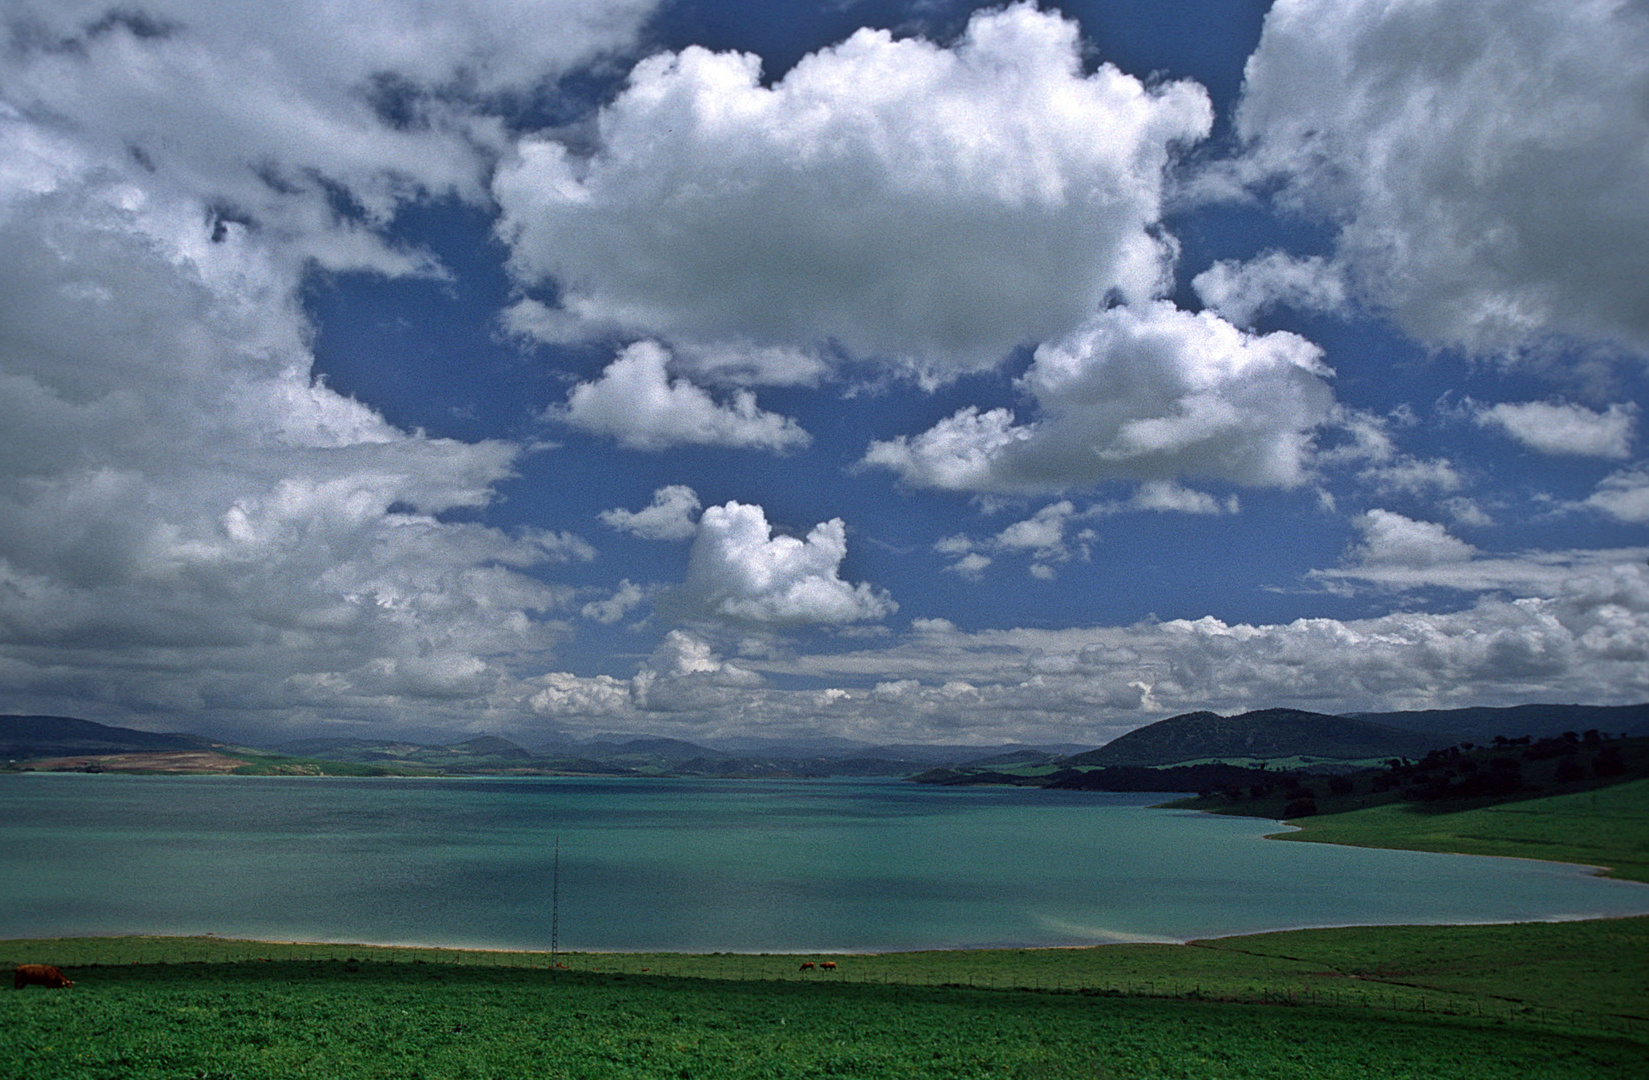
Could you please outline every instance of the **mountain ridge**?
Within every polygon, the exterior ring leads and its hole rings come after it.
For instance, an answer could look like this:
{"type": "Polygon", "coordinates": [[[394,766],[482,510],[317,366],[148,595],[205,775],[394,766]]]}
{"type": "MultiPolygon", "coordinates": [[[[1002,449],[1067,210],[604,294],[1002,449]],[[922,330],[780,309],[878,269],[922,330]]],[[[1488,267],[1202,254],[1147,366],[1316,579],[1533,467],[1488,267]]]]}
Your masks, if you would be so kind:
{"type": "Polygon", "coordinates": [[[1069,766],[1156,767],[1203,759],[1309,757],[1347,760],[1422,755],[1434,747],[1434,736],[1399,727],[1341,716],[1275,707],[1225,717],[1209,711],[1196,711],[1161,720],[1125,734],[1097,749],[1066,757],[1061,763],[1069,766]]]}
{"type": "MultiPolygon", "coordinates": [[[[1004,768],[1038,770],[1107,767],[1154,768],[1231,759],[1253,761],[1312,758],[1324,763],[1394,757],[1420,757],[1430,750],[1467,741],[1486,743],[1496,736],[1538,738],[1594,729],[1610,734],[1649,734],[1649,703],[1622,707],[1549,704],[1336,715],[1284,708],[1254,710],[1227,717],[1205,709],[1181,714],[1133,730],[1098,748],[1060,754],[1073,745],[1009,743],[992,746],[897,744],[867,745],[819,737],[787,741],[753,737],[735,738],[742,751],[718,749],[670,737],[610,733],[582,743],[563,739],[533,751],[495,734],[447,744],[337,736],[292,740],[263,748],[268,751],[356,764],[422,768],[438,773],[611,775],[616,776],[904,776],[928,768],[994,771],[1004,768]]],[[[122,753],[181,753],[233,747],[230,743],[188,733],[144,731],[69,717],[18,714],[0,717],[0,762],[122,753]]]]}

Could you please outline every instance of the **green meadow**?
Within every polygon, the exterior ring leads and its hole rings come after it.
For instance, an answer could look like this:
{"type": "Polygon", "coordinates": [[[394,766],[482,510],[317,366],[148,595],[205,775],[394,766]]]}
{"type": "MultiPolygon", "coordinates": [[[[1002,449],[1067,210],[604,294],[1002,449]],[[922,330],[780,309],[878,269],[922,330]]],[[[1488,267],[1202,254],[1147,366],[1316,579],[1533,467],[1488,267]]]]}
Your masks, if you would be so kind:
{"type": "Polygon", "coordinates": [[[1649,883],[1649,780],[1638,780],[1589,791],[1507,802],[1464,810],[1440,811],[1422,804],[1396,802],[1345,812],[1291,820],[1302,831],[1283,834],[1277,838],[1367,846],[1547,859],[1608,868],[1609,876],[1649,883]]]}
{"type": "Polygon", "coordinates": [[[1353,928],[1253,935],[1185,944],[832,956],[494,953],[196,939],[112,938],[0,942],[7,959],[60,962],[76,987],[0,994],[0,1060],[19,1077],[854,1077],[1376,1078],[1611,1077],[1649,1074],[1649,918],[1509,926],[1353,928]],[[800,969],[828,958],[836,970],[800,969]]]}

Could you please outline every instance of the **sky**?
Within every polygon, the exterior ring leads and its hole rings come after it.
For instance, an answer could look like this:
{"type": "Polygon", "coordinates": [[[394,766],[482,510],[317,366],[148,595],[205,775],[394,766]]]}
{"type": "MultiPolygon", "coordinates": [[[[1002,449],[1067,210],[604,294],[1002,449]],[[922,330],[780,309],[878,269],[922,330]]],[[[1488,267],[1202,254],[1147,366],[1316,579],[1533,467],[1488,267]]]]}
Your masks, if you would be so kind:
{"type": "Polygon", "coordinates": [[[530,746],[605,733],[887,742],[1098,744],[1171,714],[1284,706],[1328,712],[1649,700],[1649,187],[1649,9],[1639,0],[1228,0],[985,5],[945,0],[290,0],[276,7],[200,0],[0,0],[0,712],[55,714],[260,743],[317,735],[449,741],[492,732],[530,746]]]}

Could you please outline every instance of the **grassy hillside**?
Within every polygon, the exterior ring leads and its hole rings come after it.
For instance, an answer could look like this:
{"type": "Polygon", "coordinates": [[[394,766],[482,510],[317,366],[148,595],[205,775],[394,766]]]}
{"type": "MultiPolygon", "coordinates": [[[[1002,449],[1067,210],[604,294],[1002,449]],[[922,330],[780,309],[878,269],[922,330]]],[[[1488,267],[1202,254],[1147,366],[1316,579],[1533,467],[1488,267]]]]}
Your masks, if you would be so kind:
{"type": "Polygon", "coordinates": [[[1174,946],[837,956],[838,970],[801,972],[798,956],[563,955],[570,969],[549,969],[544,954],[465,954],[339,946],[279,946],[216,940],[88,939],[54,942],[0,942],[0,957],[63,962],[74,989],[0,994],[0,1059],[19,1076],[108,1077],[788,1077],[1300,1078],[1545,1079],[1638,1076],[1649,1070],[1649,1023],[1641,987],[1649,919],[1574,924],[1292,932],[1174,946]],[[147,950],[143,963],[126,963],[133,950],[147,950]]]}
{"type": "Polygon", "coordinates": [[[1292,820],[1302,830],[1277,837],[1283,839],[1420,850],[1549,859],[1610,868],[1609,876],[1649,883],[1649,780],[1638,780],[1605,788],[1447,812],[1408,803],[1395,803],[1329,815],[1316,815],[1292,820]]]}

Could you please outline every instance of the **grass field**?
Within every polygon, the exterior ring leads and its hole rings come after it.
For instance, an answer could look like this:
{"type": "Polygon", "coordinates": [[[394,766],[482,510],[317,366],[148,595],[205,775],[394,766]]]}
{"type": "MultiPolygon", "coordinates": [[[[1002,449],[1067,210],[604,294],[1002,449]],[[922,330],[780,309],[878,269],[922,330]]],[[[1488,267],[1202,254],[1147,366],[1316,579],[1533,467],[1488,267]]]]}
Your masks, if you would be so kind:
{"type": "Polygon", "coordinates": [[[1538,858],[1608,867],[1612,877],[1649,882],[1649,780],[1638,780],[1590,791],[1503,803],[1469,810],[1442,813],[1423,804],[1397,803],[1292,820],[1302,831],[1279,835],[1279,839],[1314,841],[1364,846],[1538,858]]]}
{"type": "Polygon", "coordinates": [[[274,944],[208,939],[114,938],[0,942],[0,958],[60,963],[78,984],[71,990],[0,993],[0,1075],[70,1077],[883,1077],[1530,1077],[1617,1077],[1649,1074],[1649,918],[1481,927],[1405,927],[1299,931],[1168,945],[836,956],[837,971],[798,970],[811,957],[665,954],[563,954],[556,958],[533,954],[274,944]]]}

